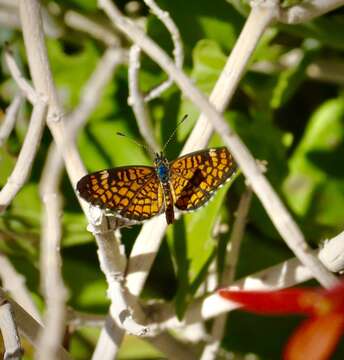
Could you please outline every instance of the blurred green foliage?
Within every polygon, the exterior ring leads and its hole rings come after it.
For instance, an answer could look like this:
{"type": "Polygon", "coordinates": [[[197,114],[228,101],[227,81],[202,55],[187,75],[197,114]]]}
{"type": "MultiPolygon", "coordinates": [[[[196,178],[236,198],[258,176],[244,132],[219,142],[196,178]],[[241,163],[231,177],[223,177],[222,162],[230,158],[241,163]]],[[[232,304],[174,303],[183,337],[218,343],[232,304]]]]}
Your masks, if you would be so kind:
{"type": "MultiPolygon", "coordinates": [[[[332,61],[343,62],[344,43],[342,34],[344,14],[341,9],[306,24],[294,26],[275,26],[267,31],[253,55],[250,66],[266,62],[278,68],[266,73],[248,69],[225,115],[226,120],[240,136],[256,158],[267,162],[267,176],[300,225],[310,243],[317,244],[341,231],[344,226],[344,94],[340,83],[310,79],[306,71],[313,61],[322,60],[329,71],[332,61]],[[300,58],[292,68],[279,68],[280,60],[292,51],[298,51],[300,58]]],[[[146,299],[159,298],[174,302],[177,314],[181,318],[205,277],[211,261],[217,256],[219,265],[224,263],[224,249],[229,238],[233,215],[244,187],[243,177],[239,176],[237,180],[221,189],[211,203],[197,212],[183,216],[178,222],[169,228],[142,295],[146,299]],[[220,221],[229,225],[224,233],[214,234],[214,226],[220,221]]],[[[248,4],[244,1],[159,0],[159,5],[170,13],[180,31],[185,51],[185,70],[205,94],[210,93],[244,24],[248,4]]],[[[80,153],[89,172],[120,165],[151,164],[149,154],[129,141],[115,136],[117,130],[142,141],[131,109],[128,105],[127,66],[119,67],[107,86],[99,103],[78,139],[80,153]]],[[[106,297],[106,282],[99,268],[94,240],[86,230],[86,222],[65,174],[61,187],[64,201],[63,226],[63,275],[69,290],[69,305],[80,311],[106,313],[109,303],[106,297]]],[[[39,249],[41,218],[41,207],[38,191],[39,180],[51,137],[47,130],[29,181],[0,220],[0,251],[7,254],[19,272],[25,275],[28,286],[40,305],[39,270],[39,249]]],[[[68,29],[60,38],[48,38],[47,43],[53,74],[67,113],[77,106],[82,89],[104,51],[103,45],[83,33],[68,29]]],[[[295,319],[260,319],[237,312],[230,317],[230,330],[222,345],[227,350],[242,354],[255,353],[262,359],[278,359],[287,335],[295,324],[295,319]]],[[[279,262],[292,256],[269,220],[258,200],[254,197],[240,256],[237,276],[241,277],[279,262]]],[[[166,150],[169,159],[176,158],[199,115],[197,108],[181,95],[176,86],[149,104],[157,140],[163,145],[180,118],[187,113],[190,118],[178,129],[176,138],[166,150]]],[[[6,145],[0,149],[0,187],[4,184],[14,165],[27,127],[26,120],[30,109],[25,107],[14,132],[6,145]]],[[[161,23],[141,3],[139,15],[147,16],[146,28],[149,35],[171,54],[172,44],[169,34],[161,23]]],[[[76,359],[90,358],[98,331],[86,329],[76,333],[71,342],[71,352],[76,359]]],[[[158,358],[162,355],[135,338],[128,338],[121,351],[121,359],[158,358]]],[[[143,56],[140,78],[142,91],[147,91],[167,77],[151,60],[143,56]]],[[[96,0],[65,0],[58,2],[62,12],[73,9],[104,22],[109,21],[97,9],[96,0]]],[[[20,31],[1,29],[0,44],[10,40],[20,67],[28,74],[20,31]]],[[[16,90],[5,68],[0,71],[1,82],[0,98],[2,109],[6,107],[16,90]]],[[[122,239],[128,253],[139,230],[138,226],[122,231],[122,239]]],[[[211,146],[221,146],[221,138],[214,134],[211,146]]],[[[126,0],[117,2],[125,10],[126,0]]],[[[290,6],[294,1],[286,1],[284,6],[290,6]]]]}

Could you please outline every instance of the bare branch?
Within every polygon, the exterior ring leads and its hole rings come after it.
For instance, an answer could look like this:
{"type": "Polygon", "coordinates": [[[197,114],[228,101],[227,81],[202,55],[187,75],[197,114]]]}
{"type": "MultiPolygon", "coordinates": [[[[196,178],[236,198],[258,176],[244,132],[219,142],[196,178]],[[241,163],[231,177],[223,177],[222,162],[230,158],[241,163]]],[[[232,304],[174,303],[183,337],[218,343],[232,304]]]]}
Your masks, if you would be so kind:
{"type": "Polygon", "coordinates": [[[311,1],[304,1],[300,4],[285,9],[281,9],[277,18],[279,22],[290,24],[296,24],[305,22],[309,21],[314,18],[340,7],[344,5],[344,0],[313,0],[311,1]]]}
{"type": "MultiPolygon", "coordinates": [[[[52,133],[59,150],[62,154],[66,165],[67,171],[73,185],[85,174],[84,167],[82,163],[75,144],[68,135],[65,124],[63,112],[58,100],[49,65],[42,27],[39,4],[37,0],[26,0],[19,2],[20,14],[23,30],[25,47],[26,47],[30,70],[35,87],[38,92],[46,94],[49,100],[48,125],[52,133]]],[[[113,271],[110,266],[118,264],[113,254],[114,250],[112,247],[110,251],[101,254],[101,260],[103,268],[107,271],[106,276],[107,280],[115,281],[111,276],[118,273],[116,266],[113,271]]],[[[122,306],[125,300],[122,293],[122,289],[113,281],[113,285],[109,284],[112,303],[115,305],[119,298],[122,306]]],[[[100,222],[100,228],[92,231],[97,231],[97,239],[98,245],[108,242],[115,246],[116,244],[114,237],[109,232],[102,234],[102,225],[100,222]]],[[[135,321],[131,321],[129,311],[126,311],[116,318],[121,320],[122,325],[128,324],[133,327],[135,321]]],[[[89,211],[89,207],[84,201],[80,200],[82,206],[92,226],[94,222],[89,211]]]]}
{"type": "Polygon", "coordinates": [[[128,81],[129,87],[129,92],[128,103],[132,106],[137,122],[140,132],[142,136],[151,149],[155,152],[159,151],[159,146],[154,137],[153,129],[150,122],[148,110],[144,102],[142,94],[139,87],[139,80],[140,58],[141,51],[139,46],[133,45],[130,50],[129,55],[128,81]]]}
{"type": "MultiPolygon", "coordinates": [[[[174,306],[171,304],[157,304],[147,305],[145,311],[152,320],[149,325],[150,331],[152,335],[168,329],[175,329],[186,325],[208,320],[219,315],[237,308],[239,305],[225,300],[215,293],[214,293],[198,299],[190,305],[182,321],[178,320],[175,315],[174,306]]],[[[314,275],[296,258],[292,258],[277,265],[273,266],[234,282],[228,289],[255,290],[275,290],[290,287],[312,279],[314,275]]],[[[344,235],[342,233],[332,239],[336,242],[332,245],[330,239],[324,248],[313,252],[314,255],[326,260],[325,264],[331,268],[330,262],[334,258],[327,258],[328,252],[325,250],[327,246],[335,246],[344,235]]]]}
{"type": "MultiPolygon", "coordinates": [[[[170,16],[168,12],[163,10],[156,4],[154,0],[143,0],[150,9],[165,26],[170,33],[174,47],[173,54],[175,63],[177,67],[181,69],[183,67],[184,55],[182,43],[180,34],[178,28],[170,16]]],[[[153,89],[144,97],[144,101],[148,102],[155,98],[159,96],[165,91],[173,84],[173,80],[169,77],[167,80],[153,89]]]]}
{"type": "MultiPolygon", "coordinates": [[[[247,217],[251,202],[252,194],[252,190],[248,187],[241,197],[231,235],[228,245],[226,261],[227,265],[223,274],[221,284],[220,286],[229,286],[234,281],[237,262],[238,261],[241,242],[243,238],[247,217]]],[[[211,331],[211,338],[205,347],[202,354],[201,360],[211,360],[216,358],[224,332],[227,319],[227,314],[222,314],[215,319],[211,331]]]]}
{"type": "MultiPolygon", "coordinates": [[[[7,297],[5,292],[0,288],[0,298],[5,299],[11,304],[15,317],[17,326],[21,334],[23,334],[33,346],[37,348],[39,344],[38,338],[38,334],[42,331],[42,325],[38,322],[32,317],[18,304],[13,300],[7,297]]],[[[67,352],[64,348],[60,347],[59,350],[59,359],[64,360],[70,360],[69,354],[67,352]]]]}
{"type": "Polygon", "coordinates": [[[82,14],[72,10],[68,10],[65,14],[64,18],[66,25],[79,31],[87,33],[94,38],[103,42],[109,47],[117,47],[120,45],[120,41],[118,37],[113,30],[107,27],[103,24],[97,22],[82,14]]]}
{"type": "Polygon", "coordinates": [[[7,109],[6,110],[6,115],[2,124],[1,123],[0,132],[0,147],[4,145],[11,133],[14,127],[17,117],[18,112],[22,103],[22,96],[18,94],[13,99],[11,103],[7,109]]]}
{"type": "Polygon", "coordinates": [[[40,336],[40,344],[36,352],[36,359],[58,359],[58,352],[64,337],[65,327],[65,304],[67,296],[67,292],[62,279],[61,268],[60,244],[61,240],[61,201],[58,189],[61,174],[58,169],[60,162],[60,156],[56,156],[54,152],[49,152],[43,172],[40,185],[40,194],[42,202],[44,206],[44,215],[42,225],[40,265],[41,271],[41,284],[46,304],[46,307],[44,319],[45,327],[40,336]]]}
{"type": "Polygon", "coordinates": [[[4,290],[9,292],[15,301],[16,301],[38,321],[41,319],[40,314],[32,298],[30,293],[25,284],[25,279],[23,275],[19,274],[5,255],[0,254],[0,276],[4,290]]]}
{"type": "Polygon", "coordinates": [[[5,60],[8,67],[13,78],[25,97],[29,100],[31,104],[35,104],[37,101],[38,95],[31,85],[29,83],[22,75],[9,48],[6,48],[5,53],[5,60]]]}
{"type": "Polygon", "coordinates": [[[80,101],[76,109],[70,114],[66,120],[70,127],[70,132],[71,130],[74,136],[79,129],[83,126],[88,118],[96,107],[103,93],[103,90],[112,77],[118,65],[124,62],[124,51],[121,49],[113,47],[107,48],[102,57],[98,62],[95,69],[82,90],[80,101]]]}
{"type": "Polygon", "coordinates": [[[32,113],[28,130],[16,163],[14,168],[5,185],[0,192],[0,213],[4,211],[28,179],[32,167],[33,161],[40,145],[41,138],[45,124],[47,105],[45,98],[35,104],[32,113]]]}
{"type": "Polygon", "coordinates": [[[140,28],[130,21],[126,19],[110,1],[106,0],[100,0],[99,3],[103,9],[111,19],[116,27],[137,44],[172,77],[182,90],[184,94],[200,108],[212,123],[216,131],[221,135],[222,139],[235,158],[242,171],[249,181],[253,189],[262,203],[269,216],[282,237],[291,249],[301,261],[311,269],[315,277],[323,286],[328,287],[334,285],[337,281],[336,277],[327,270],[318,259],[313,256],[309,247],[306,242],[302,233],[264,175],[261,172],[255,160],[239,137],[232,131],[225,120],[208,101],[201,92],[197,89],[186,75],[178,69],[162,49],[148,37],[140,28]]]}
{"type": "Polygon", "coordinates": [[[4,358],[6,360],[20,360],[23,352],[21,348],[20,338],[18,333],[16,324],[12,310],[11,304],[2,298],[0,301],[0,327],[3,339],[5,351],[4,358]]]}

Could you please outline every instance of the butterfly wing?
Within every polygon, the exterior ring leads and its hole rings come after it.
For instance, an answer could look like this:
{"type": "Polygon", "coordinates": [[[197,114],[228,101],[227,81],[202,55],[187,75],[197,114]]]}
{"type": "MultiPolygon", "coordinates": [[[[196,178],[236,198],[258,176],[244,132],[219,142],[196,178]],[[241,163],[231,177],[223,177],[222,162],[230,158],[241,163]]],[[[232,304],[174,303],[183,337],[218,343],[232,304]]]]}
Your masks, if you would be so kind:
{"type": "Polygon", "coordinates": [[[92,173],[81,178],[77,184],[77,190],[82,198],[94,205],[98,205],[102,208],[106,208],[127,219],[141,221],[148,219],[157,214],[161,213],[163,209],[163,194],[161,186],[153,167],[143,166],[133,166],[131,167],[120,167],[92,173]]]}
{"type": "Polygon", "coordinates": [[[200,207],[210,200],[216,190],[232,176],[237,167],[232,156],[226,147],[221,147],[198,151],[185,155],[171,162],[170,166],[172,187],[174,191],[175,201],[175,206],[179,209],[185,211],[191,211],[200,207]]]}

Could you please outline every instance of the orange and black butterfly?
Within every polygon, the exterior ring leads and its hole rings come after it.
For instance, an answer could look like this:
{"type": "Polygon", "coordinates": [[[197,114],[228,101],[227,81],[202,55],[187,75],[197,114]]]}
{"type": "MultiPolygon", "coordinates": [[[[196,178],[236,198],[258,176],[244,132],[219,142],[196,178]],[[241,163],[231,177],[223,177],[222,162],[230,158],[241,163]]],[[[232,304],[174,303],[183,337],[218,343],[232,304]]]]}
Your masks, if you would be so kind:
{"type": "Polygon", "coordinates": [[[192,211],[204,205],[221,185],[231,178],[237,167],[232,156],[226,147],[221,147],[197,151],[180,157],[173,161],[169,162],[162,152],[155,154],[154,166],[129,166],[113,168],[92,173],[81,178],[77,184],[77,190],[82,198],[94,205],[113,211],[115,214],[130,220],[143,221],[161,213],[165,213],[167,224],[174,223],[174,207],[183,211],[192,211]]]}

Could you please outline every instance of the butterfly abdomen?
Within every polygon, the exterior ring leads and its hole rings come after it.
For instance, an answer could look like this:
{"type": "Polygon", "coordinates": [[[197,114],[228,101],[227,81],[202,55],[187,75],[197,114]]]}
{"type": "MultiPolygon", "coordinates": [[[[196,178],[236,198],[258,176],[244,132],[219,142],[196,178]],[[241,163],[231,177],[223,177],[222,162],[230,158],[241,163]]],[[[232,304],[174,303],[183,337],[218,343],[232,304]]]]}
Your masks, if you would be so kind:
{"type": "Polygon", "coordinates": [[[164,194],[164,198],[165,212],[166,220],[167,224],[171,224],[173,223],[175,219],[174,214],[174,202],[172,194],[171,189],[169,182],[165,183],[162,183],[163,190],[164,194]]]}

